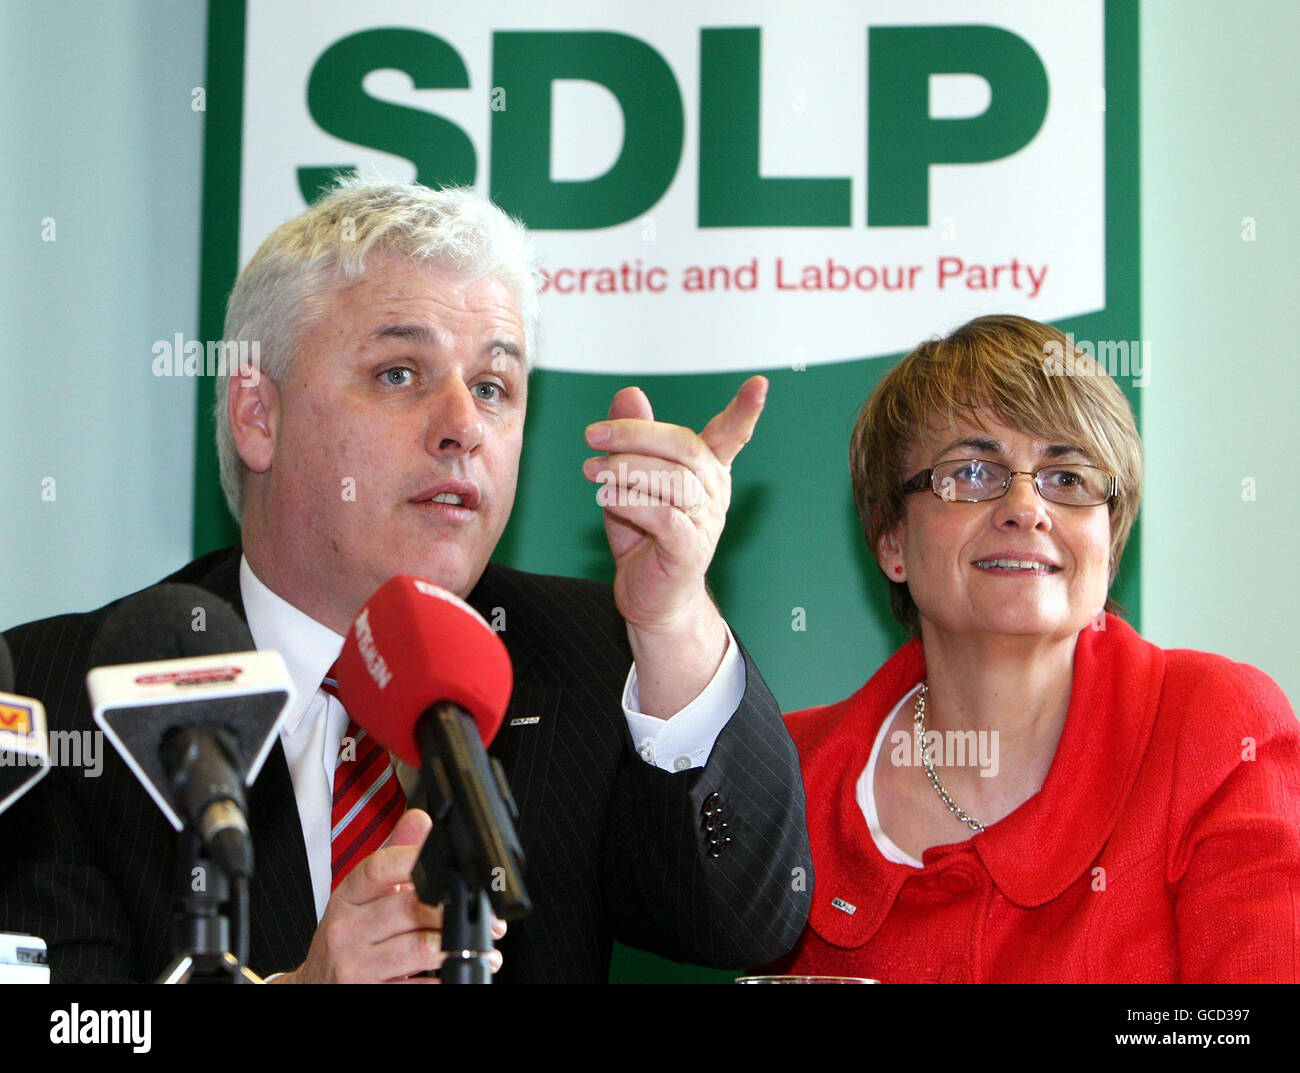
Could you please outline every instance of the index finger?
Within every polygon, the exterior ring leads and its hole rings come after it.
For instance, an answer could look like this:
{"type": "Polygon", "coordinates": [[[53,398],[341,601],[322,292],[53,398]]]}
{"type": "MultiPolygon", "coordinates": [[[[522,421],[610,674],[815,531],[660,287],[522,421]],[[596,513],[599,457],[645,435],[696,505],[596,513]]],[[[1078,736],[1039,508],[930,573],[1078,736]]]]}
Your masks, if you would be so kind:
{"type": "Polygon", "coordinates": [[[751,437],[765,404],[769,383],[764,376],[753,376],[744,383],[725,409],[714,417],[701,433],[701,437],[723,465],[728,467],[751,437]]]}

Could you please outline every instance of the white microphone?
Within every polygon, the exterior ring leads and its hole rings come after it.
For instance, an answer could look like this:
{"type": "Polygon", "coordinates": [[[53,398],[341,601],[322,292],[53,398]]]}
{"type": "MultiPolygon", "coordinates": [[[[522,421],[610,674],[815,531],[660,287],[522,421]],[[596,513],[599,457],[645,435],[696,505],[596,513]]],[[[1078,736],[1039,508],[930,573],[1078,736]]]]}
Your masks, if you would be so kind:
{"type": "Polygon", "coordinates": [[[43,705],[35,699],[13,694],[14,676],[11,655],[4,637],[0,634],[0,814],[49,772],[50,759],[46,720],[43,705]]]}
{"type": "Polygon", "coordinates": [[[253,651],[247,628],[225,601],[191,585],[158,585],[124,601],[105,621],[92,649],[93,668],[86,677],[94,718],[177,832],[192,824],[214,856],[231,875],[251,875],[252,850],[248,832],[243,788],[255,780],[272,748],[295,693],[283,658],[277,651],[253,651]],[[192,623],[200,619],[205,628],[194,630],[192,623]]]}

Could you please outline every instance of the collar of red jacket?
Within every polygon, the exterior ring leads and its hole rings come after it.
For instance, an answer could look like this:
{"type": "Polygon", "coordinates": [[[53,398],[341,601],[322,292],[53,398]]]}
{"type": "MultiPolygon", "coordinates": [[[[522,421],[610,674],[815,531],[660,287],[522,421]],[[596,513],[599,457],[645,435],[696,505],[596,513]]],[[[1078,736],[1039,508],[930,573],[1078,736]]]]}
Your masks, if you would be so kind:
{"type": "MultiPolygon", "coordinates": [[[[1025,908],[1042,905],[1061,894],[1092,864],[1113,830],[1137,776],[1152,733],[1162,686],[1165,655],[1117,617],[1106,615],[1104,629],[1083,629],[1076,643],[1071,701],[1058,749],[1042,788],[1017,810],[966,842],[928,849],[922,858],[927,869],[950,854],[967,854],[973,847],[1004,897],[1025,908]]],[[[856,786],[882,722],[903,695],[925,676],[925,659],[919,639],[898,650],[858,692],[840,704],[794,716],[790,723],[803,763],[816,890],[809,924],[825,941],[848,949],[863,945],[875,934],[914,868],[884,860],[871,838],[855,797],[856,786]]]]}

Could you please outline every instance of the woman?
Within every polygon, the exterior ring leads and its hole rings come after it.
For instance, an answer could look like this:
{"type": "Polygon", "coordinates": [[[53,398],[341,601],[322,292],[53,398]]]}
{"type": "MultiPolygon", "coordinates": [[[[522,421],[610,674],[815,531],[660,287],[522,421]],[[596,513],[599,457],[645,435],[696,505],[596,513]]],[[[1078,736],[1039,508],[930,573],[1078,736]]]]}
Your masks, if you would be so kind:
{"type": "Polygon", "coordinates": [[[806,932],[779,969],[802,974],[870,976],[885,981],[1296,981],[1300,974],[1300,726],[1278,686],[1258,670],[1210,654],[1156,649],[1111,612],[1107,593],[1139,506],[1142,449],[1129,406],[1113,380],[1057,330],[1024,318],[983,317],[912,352],[884,378],[861,412],[849,449],[854,492],[868,542],[889,582],[894,612],[915,636],[847,701],[787,716],[803,764],[815,874],[814,904],[806,932]]]}

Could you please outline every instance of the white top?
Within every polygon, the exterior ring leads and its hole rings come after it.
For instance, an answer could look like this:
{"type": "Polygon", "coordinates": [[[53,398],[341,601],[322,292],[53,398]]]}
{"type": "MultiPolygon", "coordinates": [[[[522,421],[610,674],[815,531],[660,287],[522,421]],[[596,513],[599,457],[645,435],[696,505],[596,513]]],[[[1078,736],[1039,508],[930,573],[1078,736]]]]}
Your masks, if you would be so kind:
{"type": "Polygon", "coordinates": [[[875,740],[867,765],[857,781],[856,798],[874,842],[886,860],[920,869],[924,867],[923,863],[900,849],[888,836],[880,825],[874,793],[874,778],[879,755],[896,718],[905,705],[912,703],[920,688],[919,684],[901,699],[884,721],[875,740]]]}
{"type": "MultiPolygon", "coordinates": [[[[318,921],[323,913],[332,888],[330,837],[334,771],[349,717],[338,700],[320,690],[321,681],[340,653],[344,638],[311,618],[268,588],[253,572],[245,556],[240,564],[240,587],[248,625],[257,649],[274,649],[283,656],[296,691],[295,707],[287,713],[280,735],[290,772],[305,842],[318,921]]],[[[727,652],[713,679],[698,697],[668,721],[635,711],[639,703],[634,666],[630,671],[623,695],[624,713],[639,754],[647,762],[671,772],[703,766],[719,733],[744,697],[745,667],[729,629],[727,652]]],[[[418,781],[418,772],[394,758],[395,770],[408,797],[418,781]]]]}

